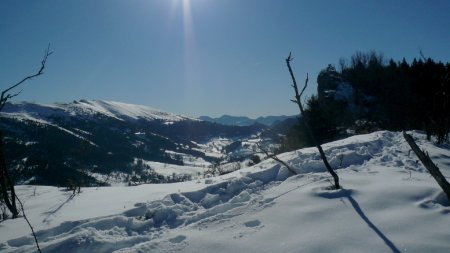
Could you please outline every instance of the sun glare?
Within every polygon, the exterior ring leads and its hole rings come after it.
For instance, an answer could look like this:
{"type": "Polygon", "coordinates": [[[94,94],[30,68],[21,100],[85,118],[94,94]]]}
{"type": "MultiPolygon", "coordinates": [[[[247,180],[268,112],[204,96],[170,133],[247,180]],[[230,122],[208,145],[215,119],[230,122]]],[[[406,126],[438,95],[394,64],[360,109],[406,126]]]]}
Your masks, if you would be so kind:
{"type": "Polygon", "coordinates": [[[194,29],[192,17],[191,6],[191,1],[189,0],[173,0],[172,3],[172,15],[176,13],[176,14],[181,13],[182,17],[181,16],[183,31],[183,37],[185,45],[185,46],[189,46],[188,44],[193,40],[194,34],[194,29]],[[179,8],[181,8],[181,12],[179,12],[179,8]]]}
{"type": "MultiPolygon", "coordinates": [[[[195,36],[194,25],[192,15],[192,4],[191,0],[173,0],[172,5],[174,13],[181,14],[182,29],[183,37],[183,60],[185,71],[185,85],[188,86],[195,82],[194,78],[197,66],[196,61],[196,55],[195,36]]],[[[193,90],[193,87],[189,87],[188,91],[193,90]]]]}
{"type": "Polygon", "coordinates": [[[182,4],[183,22],[184,34],[185,40],[192,36],[193,34],[193,26],[191,12],[191,7],[190,0],[182,0],[182,4]]]}

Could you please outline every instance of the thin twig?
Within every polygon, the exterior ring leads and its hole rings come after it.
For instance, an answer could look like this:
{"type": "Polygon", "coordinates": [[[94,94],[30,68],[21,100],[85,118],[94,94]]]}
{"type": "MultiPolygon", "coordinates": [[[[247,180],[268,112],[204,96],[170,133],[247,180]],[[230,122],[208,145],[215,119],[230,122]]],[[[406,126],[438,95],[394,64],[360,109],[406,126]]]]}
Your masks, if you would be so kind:
{"type": "Polygon", "coordinates": [[[32,232],[33,236],[35,240],[36,245],[39,252],[42,253],[42,252],[39,246],[38,242],[37,237],[34,230],[25,213],[23,205],[21,201],[16,194],[16,199],[17,199],[20,205],[22,212],[24,218],[28,224],[32,232]]]}
{"type": "Polygon", "coordinates": [[[6,89],[2,91],[0,98],[0,111],[2,110],[7,101],[8,100],[20,94],[22,92],[21,91],[17,93],[13,94],[8,94],[8,92],[17,87],[26,81],[43,74],[46,64],[48,58],[53,52],[50,51],[50,44],[48,44],[48,46],[46,50],[43,58],[41,62],[41,66],[37,72],[36,74],[30,75],[22,79],[22,80],[6,89]]]}
{"type": "Polygon", "coordinates": [[[419,53],[423,61],[426,62],[427,60],[427,59],[424,54],[421,48],[419,48],[419,53]]]}

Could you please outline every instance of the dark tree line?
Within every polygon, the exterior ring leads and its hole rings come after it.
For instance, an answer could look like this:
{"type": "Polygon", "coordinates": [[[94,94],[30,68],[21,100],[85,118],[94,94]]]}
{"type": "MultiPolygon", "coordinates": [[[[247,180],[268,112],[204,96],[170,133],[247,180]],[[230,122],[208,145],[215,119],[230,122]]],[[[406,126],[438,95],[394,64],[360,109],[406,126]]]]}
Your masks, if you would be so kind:
{"type": "MultiPolygon", "coordinates": [[[[401,61],[385,60],[381,54],[372,53],[357,53],[348,60],[339,60],[339,70],[330,64],[319,73],[317,80],[318,86],[317,94],[309,98],[306,102],[304,118],[313,124],[312,130],[320,143],[331,141],[348,135],[369,132],[380,129],[396,131],[414,129],[425,131],[429,139],[434,135],[438,143],[449,141],[450,133],[450,63],[437,62],[430,58],[415,59],[409,63],[405,59],[401,61]]],[[[314,146],[301,124],[290,130],[283,144],[283,149],[288,150],[305,146],[314,146]]]]}

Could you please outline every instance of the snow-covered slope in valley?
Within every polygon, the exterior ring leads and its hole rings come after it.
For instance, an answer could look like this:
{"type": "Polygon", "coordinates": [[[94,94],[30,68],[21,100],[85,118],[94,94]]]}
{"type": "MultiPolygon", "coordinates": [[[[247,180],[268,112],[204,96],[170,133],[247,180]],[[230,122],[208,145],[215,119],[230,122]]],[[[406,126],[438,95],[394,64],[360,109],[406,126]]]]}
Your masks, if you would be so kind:
{"type": "Polygon", "coordinates": [[[192,120],[198,120],[196,119],[157,110],[150,107],[119,102],[98,100],[81,100],[70,103],[40,104],[24,102],[18,103],[8,103],[2,112],[7,115],[13,115],[17,116],[25,114],[28,115],[29,119],[36,118],[34,119],[46,120],[50,117],[72,117],[76,116],[81,117],[104,116],[114,118],[120,120],[135,120],[139,119],[150,120],[158,120],[170,122],[174,122],[187,119],[192,120]]]}
{"type": "MultiPolygon", "coordinates": [[[[219,177],[166,185],[144,185],[133,187],[86,188],[79,194],[74,195],[53,187],[20,186],[16,188],[25,206],[27,214],[34,226],[43,252],[282,252],[448,252],[450,245],[448,229],[450,222],[450,204],[434,180],[425,170],[402,138],[401,133],[377,132],[372,134],[357,136],[324,145],[325,151],[334,167],[339,167],[338,171],[343,189],[330,191],[330,180],[315,149],[304,149],[284,154],[279,156],[295,167],[301,174],[293,176],[282,166],[268,159],[257,165],[219,177]]],[[[35,252],[34,242],[23,219],[0,222],[0,252],[35,252]]],[[[413,132],[420,146],[428,151],[439,167],[449,176],[450,166],[449,162],[450,152],[448,148],[436,146],[426,141],[424,135],[413,132]]]]}

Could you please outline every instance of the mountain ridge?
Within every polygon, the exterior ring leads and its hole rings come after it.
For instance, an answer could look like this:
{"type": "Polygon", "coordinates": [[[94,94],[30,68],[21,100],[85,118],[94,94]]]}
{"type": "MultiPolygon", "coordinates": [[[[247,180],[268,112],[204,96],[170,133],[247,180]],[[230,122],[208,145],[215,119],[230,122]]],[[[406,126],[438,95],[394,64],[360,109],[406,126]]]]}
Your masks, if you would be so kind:
{"type": "Polygon", "coordinates": [[[19,102],[7,103],[1,113],[3,114],[26,113],[31,116],[35,115],[42,119],[48,118],[48,116],[59,116],[63,117],[74,116],[93,116],[95,115],[118,119],[119,120],[136,120],[140,119],[151,120],[176,121],[185,120],[192,120],[196,121],[197,119],[185,116],[167,112],[147,106],[131,104],[116,101],[98,100],[86,100],[82,99],[67,103],[57,103],[47,104],[27,102],[19,102]]]}
{"type": "Polygon", "coordinates": [[[273,116],[261,116],[257,118],[253,119],[249,117],[245,116],[234,116],[225,114],[219,117],[200,116],[199,119],[202,120],[221,124],[225,125],[242,126],[249,126],[255,124],[261,124],[267,126],[272,126],[287,119],[294,118],[298,115],[285,116],[287,115],[273,116]]]}

